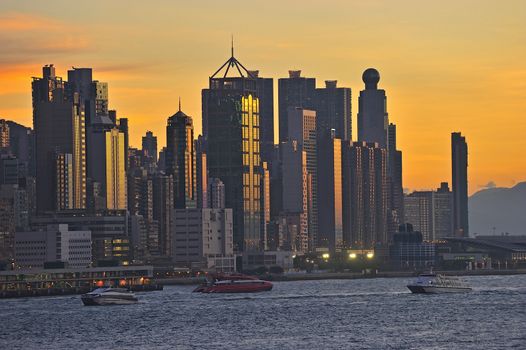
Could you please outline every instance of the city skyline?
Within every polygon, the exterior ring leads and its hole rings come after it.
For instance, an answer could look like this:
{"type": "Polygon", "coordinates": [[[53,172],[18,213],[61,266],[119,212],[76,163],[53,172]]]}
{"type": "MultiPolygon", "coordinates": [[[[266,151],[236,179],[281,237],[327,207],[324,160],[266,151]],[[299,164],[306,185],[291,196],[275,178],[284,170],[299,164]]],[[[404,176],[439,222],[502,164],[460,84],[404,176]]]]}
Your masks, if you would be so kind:
{"type": "MultiPolygon", "coordinates": [[[[420,5],[413,1],[403,1],[396,6],[387,4],[391,11],[374,12],[379,4],[346,4],[335,2],[322,11],[334,19],[327,27],[317,26],[307,29],[301,21],[316,18],[321,5],[310,3],[292,7],[295,2],[282,4],[284,10],[274,16],[271,9],[261,9],[263,16],[273,14],[273,22],[266,33],[246,27],[242,9],[233,6],[231,11],[241,19],[237,27],[230,24],[220,24],[215,32],[208,29],[213,10],[202,14],[195,4],[174,5],[173,19],[165,9],[130,7],[122,8],[118,2],[107,6],[94,17],[88,13],[80,18],[69,17],[66,12],[71,8],[65,3],[57,2],[43,9],[31,10],[22,2],[5,1],[1,6],[0,39],[8,53],[0,60],[0,117],[31,126],[31,100],[28,93],[31,77],[39,74],[42,65],[54,62],[59,76],[65,76],[71,65],[94,68],[94,78],[109,83],[110,109],[115,109],[130,122],[130,145],[139,146],[141,137],[150,129],[159,139],[159,145],[165,145],[165,117],[177,112],[177,97],[181,96],[184,110],[195,117],[195,136],[201,132],[200,92],[220,61],[228,57],[231,32],[236,44],[236,54],[249,69],[259,70],[263,76],[274,78],[275,142],[278,138],[277,79],[286,77],[289,69],[301,69],[303,76],[317,78],[317,88],[323,87],[324,80],[338,80],[338,86],[353,88],[353,140],[357,140],[357,96],[362,89],[361,74],[366,68],[376,67],[382,76],[378,87],[387,91],[389,117],[399,126],[398,148],[404,151],[404,187],[412,189],[429,189],[450,178],[450,132],[461,131],[470,142],[469,194],[491,183],[507,187],[525,179],[526,163],[517,161],[526,145],[524,136],[526,104],[523,99],[525,86],[521,81],[525,73],[521,65],[526,53],[521,41],[526,33],[520,21],[526,4],[511,1],[505,9],[486,2],[465,2],[444,8],[439,5],[420,5]],[[384,19],[395,19],[391,26],[374,26],[384,19]],[[287,19],[286,12],[297,11],[296,16],[287,19]],[[130,20],[139,21],[135,29],[131,27],[130,20]],[[357,35],[342,36],[349,30],[357,35]],[[396,35],[394,44],[388,34],[396,35]],[[104,22],[116,19],[112,26],[104,22]],[[58,33],[63,33],[62,39],[56,40],[58,33]],[[343,23],[347,15],[352,21],[343,23]],[[135,40],[125,40],[131,34],[135,40]],[[501,147],[510,150],[502,154],[501,147]],[[306,49],[313,54],[303,55],[306,49]]],[[[216,4],[210,2],[209,7],[223,13],[216,4]]],[[[101,9],[96,1],[92,6],[101,9]]]]}

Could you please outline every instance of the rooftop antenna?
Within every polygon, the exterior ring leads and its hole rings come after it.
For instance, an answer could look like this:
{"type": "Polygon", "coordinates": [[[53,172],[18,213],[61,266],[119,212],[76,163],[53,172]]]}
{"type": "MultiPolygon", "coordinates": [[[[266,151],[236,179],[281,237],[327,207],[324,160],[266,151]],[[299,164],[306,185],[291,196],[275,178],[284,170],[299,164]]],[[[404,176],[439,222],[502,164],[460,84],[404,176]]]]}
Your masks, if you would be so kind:
{"type": "Polygon", "coordinates": [[[179,113],[181,110],[181,98],[179,95],[179,113]]]}
{"type": "Polygon", "coordinates": [[[231,34],[231,57],[234,57],[234,43],[233,34],[231,34]]]}

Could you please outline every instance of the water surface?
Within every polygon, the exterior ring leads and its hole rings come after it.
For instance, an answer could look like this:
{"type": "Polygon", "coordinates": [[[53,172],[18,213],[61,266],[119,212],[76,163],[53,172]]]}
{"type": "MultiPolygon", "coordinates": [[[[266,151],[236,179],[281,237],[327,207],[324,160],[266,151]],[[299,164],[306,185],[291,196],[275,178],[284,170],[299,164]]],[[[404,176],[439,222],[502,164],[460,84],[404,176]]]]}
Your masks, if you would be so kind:
{"type": "Polygon", "coordinates": [[[193,286],[167,286],[164,291],[137,293],[141,303],[134,305],[95,307],[83,307],[79,296],[45,297],[0,300],[0,349],[280,349],[526,349],[526,275],[518,276],[484,276],[463,278],[475,288],[473,292],[464,294],[434,295],[411,294],[405,286],[409,280],[404,278],[378,279],[275,282],[273,291],[256,294],[235,294],[231,295],[191,293],[193,286]]]}

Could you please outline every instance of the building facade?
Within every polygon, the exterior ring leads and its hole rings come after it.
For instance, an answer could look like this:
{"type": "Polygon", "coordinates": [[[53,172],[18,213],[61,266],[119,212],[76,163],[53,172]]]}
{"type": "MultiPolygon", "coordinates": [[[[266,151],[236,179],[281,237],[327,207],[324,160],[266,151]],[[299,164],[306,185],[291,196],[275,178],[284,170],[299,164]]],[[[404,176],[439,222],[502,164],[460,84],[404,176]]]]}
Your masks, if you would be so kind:
{"type": "Polygon", "coordinates": [[[352,115],[351,100],[352,96],[350,88],[341,87],[337,87],[337,80],[329,80],[325,82],[325,88],[319,88],[315,90],[315,107],[317,114],[317,119],[318,131],[324,130],[328,131],[335,130],[335,137],[342,140],[347,141],[352,139],[352,115]]]}
{"type": "Polygon", "coordinates": [[[316,82],[315,78],[311,78],[301,77],[301,70],[290,70],[288,78],[280,78],[278,81],[278,94],[279,116],[279,142],[286,142],[289,138],[288,125],[288,109],[297,107],[305,109],[314,110],[315,108],[315,98],[316,82]]]}
{"type": "Polygon", "coordinates": [[[211,269],[221,272],[231,272],[235,271],[235,263],[233,235],[233,213],[231,209],[214,209],[207,208],[203,209],[175,209],[173,215],[174,222],[172,226],[172,259],[177,266],[211,269]]]}
{"type": "Polygon", "coordinates": [[[371,249],[378,245],[384,245],[388,242],[387,227],[387,211],[388,207],[387,182],[387,151],[376,143],[354,142],[345,144],[342,151],[343,159],[342,175],[343,179],[343,234],[345,247],[353,249],[371,249]]]}
{"type": "Polygon", "coordinates": [[[87,230],[77,231],[70,231],[67,224],[48,225],[44,231],[17,232],[15,235],[15,263],[18,268],[42,268],[46,262],[64,262],[68,267],[75,268],[82,268],[90,266],[92,262],[91,231],[87,230]]]}

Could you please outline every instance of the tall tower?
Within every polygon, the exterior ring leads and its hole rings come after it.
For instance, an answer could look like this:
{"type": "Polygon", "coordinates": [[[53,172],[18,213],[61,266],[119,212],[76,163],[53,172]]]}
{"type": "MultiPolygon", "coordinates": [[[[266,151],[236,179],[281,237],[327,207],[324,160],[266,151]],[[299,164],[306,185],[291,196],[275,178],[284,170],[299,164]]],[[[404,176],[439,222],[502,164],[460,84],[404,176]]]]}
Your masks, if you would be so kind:
{"type": "Polygon", "coordinates": [[[273,86],[273,78],[264,78],[259,76],[259,70],[254,70],[250,72],[256,80],[256,94],[260,102],[260,128],[261,158],[263,162],[270,162],[272,158],[274,143],[274,109],[273,86]]]}
{"type": "Polygon", "coordinates": [[[342,188],[342,140],[336,138],[334,130],[332,132],[322,128],[318,137],[318,191],[319,195],[318,220],[318,246],[328,248],[333,253],[338,249],[343,248],[343,217],[342,208],[343,202],[342,197],[343,193],[342,188]]]}
{"type": "Polygon", "coordinates": [[[372,249],[378,244],[384,244],[388,243],[387,230],[387,211],[388,207],[387,182],[387,151],[376,143],[355,142],[345,144],[343,148],[343,165],[342,176],[344,180],[343,207],[343,235],[346,246],[355,249],[372,249]]]}
{"type": "Polygon", "coordinates": [[[167,130],[166,173],[173,176],[174,200],[174,205],[175,209],[196,208],[196,182],[195,157],[193,129],[193,123],[192,118],[181,111],[179,103],[179,111],[172,116],[168,118],[167,130]]]}
{"type": "Polygon", "coordinates": [[[325,88],[319,88],[315,90],[317,119],[318,130],[335,130],[335,137],[344,141],[352,140],[352,125],[351,92],[351,88],[337,87],[337,80],[327,80],[325,88]]]}
{"type": "Polygon", "coordinates": [[[218,178],[224,183],[226,192],[225,200],[226,208],[233,208],[233,216],[234,246],[236,251],[257,251],[261,249],[261,208],[260,203],[261,193],[260,124],[260,103],[257,93],[257,79],[236,59],[232,47],[232,55],[209,79],[209,88],[203,90],[203,127],[207,148],[208,171],[211,178],[218,178]],[[230,70],[235,76],[227,76],[230,70]]]}
{"type": "Polygon", "coordinates": [[[316,111],[290,107],[288,110],[288,135],[289,141],[297,141],[298,145],[302,147],[306,154],[306,164],[308,179],[309,209],[308,213],[309,227],[309,250],[312,251],[316,248],[318,240],[318,186],[317,173],[318,169],[317,160],[317,149],[316,111]]]}
{"type": "Polygon", "coordinates": [[[378,83],[380,79],[380,74],[375,68],[369,68],[362,74],[362,79],[365,84],[365,90],[360,91],[359,101],[358,124],[358,142],[377,142],[381,148],[387,148],[387,139],[388,115],[386,105],[386,95],[384,90],[378,88],[378,83]]]}
{"type": "Polygon", "coordinates": [[[61,78],[55,76],[55,69],[54,65],[43,66],[43,78],[33,78],[32,86],[33,108],[33,121],[35,133],[36,165],[37,209],[40,213],[48,211],[70,209],[86,209],[86,151],[84,106],[80,101],[79,93],[66,94],[64,84],[61,78]],[[57,164],[65,164],[57,161],[57,155],[65,159],[67,154],[71,155],[71,173],[72,183],[69,188],[74,192],[68,207],[62,208],[57,198],[66,198],[66,194],[57,194],[64,189],[57,182],[57,175],[62,170],[57,168],[57,164]]]}
{"type": "Polygon", "coordinates": [[[152,131],[147,131],[145,135],[145,136],[142,137],[142,147],[143,153],[155,163],[157,163],[157,137],[153,135],[152,131]]]}
{"type": "Polygon", "coordinates": [[[286,142],[289,136],[288,129],[288,109],[297,107],[306,109],[315,110],[315,88],[316,82],[315,78],[307,78],[301,76],[301,70],[291,70],[289,73],[289,78],[280,78],[278,81],[278,93],[279,115],[279,142],[286,142]]]}
{"type": "Polygon", "coordinates": [[[460,132],[453,132],[451,135],[452,161],[452,181],[453,203],[453,218],[455,234],[462,237],[469,237],[468,207],[468,179],[467,175],[468,159],[468,147],[464,136],[462,136],[460,132]]]}
{"type": "Polygon", "coordinates": [[[106,197],[106,208],[114,210],[123,210],[127,209],[127,182],[125,166],[126,161],[125,156],[125,135],[117,127],[105,132],[106,167],[105,171],[106,179],[105,183],[106,197]]]}

